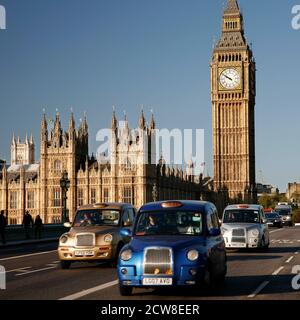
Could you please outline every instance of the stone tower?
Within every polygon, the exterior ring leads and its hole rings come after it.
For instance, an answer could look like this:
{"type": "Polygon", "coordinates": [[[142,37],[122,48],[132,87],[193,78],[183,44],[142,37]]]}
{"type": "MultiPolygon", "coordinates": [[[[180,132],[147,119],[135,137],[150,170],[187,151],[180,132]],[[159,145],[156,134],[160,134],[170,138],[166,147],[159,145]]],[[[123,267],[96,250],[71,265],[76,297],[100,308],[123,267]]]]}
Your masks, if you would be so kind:
{"type": "Polygon", "coordinates": [[[32,134],[29,140],[27,134],[26,137],[25,142],[21,142],[19,136],[16,140],[14,135],[12,140],[11,147],[11,165],[29,165],[34,163],[35,161],[35,146],[32,134]]]}
{"type": "Polygon", "coordinates": [[[48,123],[44,114],[41,125],[41,148],[40,171],[41,197],[41,201],[42,215],[47,223],[54,223],[60,220],[61,216],[61,197],[60,180],[65,169],[68,173],[70,181],[70,188],[68,192],[67,208],[72,216],[77,209],[77,195],[76,191],[77,185],[77,173],[80,167],[84,167],[88,156],[88,126],[86,116],[81,122],[78,131],[76,128],[73,113],[71,113],[68,130],[64,131],[61,126],[60,115],[57,111],[55,122],[48,133],[48,123]],[[51,217],[52,221],[47,218],[51,217]]]}
{"type": "Polygon", "coordinates": [[[221,37],[214,49],[211,64],[211,91],[213,122],[213,144],[214,166],[214,183],[215,191],[224,195],[224,204],[231,202],[256,202],[255,163],[255,124],[256,70],[255,62],[252,51],[247,42],[244,33],[243,17],[236,0],[228,0],[223,16],[221,37]]]}

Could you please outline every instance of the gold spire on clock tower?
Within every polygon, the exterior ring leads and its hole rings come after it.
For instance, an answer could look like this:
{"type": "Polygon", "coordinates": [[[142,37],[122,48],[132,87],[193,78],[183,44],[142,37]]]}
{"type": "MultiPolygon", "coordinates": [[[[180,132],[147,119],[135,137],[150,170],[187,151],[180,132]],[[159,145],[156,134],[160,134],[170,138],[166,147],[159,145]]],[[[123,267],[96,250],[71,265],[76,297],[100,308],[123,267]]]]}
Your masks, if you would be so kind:
{"type": "Polygon", "coordinates": [[[222,34],[214,49],[211,64],[211,93],[213,117],[213,143],[214,165],[214,176],[215,190],[223,195],[224,203],[229,202],[256,202],[255,165],[255,98],[256,94],[255,81],[255,63],[252,52],[244,35],[244,28],[243,17],[236,0],[228,0],[222,19],[222,34]]]}

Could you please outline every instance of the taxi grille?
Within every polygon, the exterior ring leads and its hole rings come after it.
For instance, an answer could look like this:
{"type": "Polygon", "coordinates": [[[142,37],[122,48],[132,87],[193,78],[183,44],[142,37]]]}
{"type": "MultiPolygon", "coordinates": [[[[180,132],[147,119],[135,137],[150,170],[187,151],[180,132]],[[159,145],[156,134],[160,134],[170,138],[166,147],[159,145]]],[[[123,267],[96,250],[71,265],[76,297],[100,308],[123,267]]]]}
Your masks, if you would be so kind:
{"type": "Polygon", "coordinates": [[[232,236],[235,237],[244,237],[245,235],[245,230],[243,229],[233,229],[232,232],[232,236]]]}
{"type": "Polygon", "coordinates": [[[244,238],[233,237],[232,240],[233,243],[246,243],[246,239],[244,238]]]}
{"type": "Polygon", "coordinates": [[[146,248],[144,259],[144,274],[149,275],[169,275],[173,274],[172,265],[172,250],[167,248],[151,248],[147,249],[146,248]]]}
{"type": "Polygon", "coordinates": [[[80,235],[77,235],[76,238],[76,246],[83,247],[94,246],[94,235],[92,234],[84,234],[80,235]]]}

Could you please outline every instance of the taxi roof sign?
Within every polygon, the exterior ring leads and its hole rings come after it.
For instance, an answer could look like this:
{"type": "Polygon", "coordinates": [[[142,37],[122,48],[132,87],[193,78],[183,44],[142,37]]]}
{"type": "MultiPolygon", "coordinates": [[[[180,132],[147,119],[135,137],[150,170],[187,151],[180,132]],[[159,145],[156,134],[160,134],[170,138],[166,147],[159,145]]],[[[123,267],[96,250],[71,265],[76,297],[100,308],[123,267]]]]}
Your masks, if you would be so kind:
{"type": "Polygon", "coordinates": [[[179,201],[167,201],[165,202],[164,202],[160,205],[164,208],[175,208],[182,207],[183,205],[183,203],[179,201]]]}

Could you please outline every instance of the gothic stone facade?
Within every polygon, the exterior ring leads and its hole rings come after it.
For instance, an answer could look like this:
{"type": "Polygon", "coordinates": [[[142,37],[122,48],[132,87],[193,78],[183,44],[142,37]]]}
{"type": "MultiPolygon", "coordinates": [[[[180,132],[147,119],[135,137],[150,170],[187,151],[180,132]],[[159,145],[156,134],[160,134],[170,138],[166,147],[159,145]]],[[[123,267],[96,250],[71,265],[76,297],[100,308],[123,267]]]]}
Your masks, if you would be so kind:
{"type": "Polygon", "coordinates": [[[193,176],[193,167],[192,163],[186,170],[167,167],[162,158],[157,164],[150,161],[145,164],[144,160],[156,157],[154,147],[150,142],[155,132],[155,124],[153,114],[148,127],[142,111],[139,121],[138,129],[130,130],[127,121],[118,122],[114,113],[112,118],[111,131],[112,132],[110,153],[110,161],[100,157],[89,157],[88,148],[88,126],[86,118],[80,123],[79,129],[76,128],[73,114],[71,114],[68,130],[63,132],[59,114],[57,113],[54,125],[50,130],[45,115],[42,119],[40,137],[41,142],[39,163],[34,163],[33,158],[27,156],[34,147],[33,139],[22,144],[22,148],[18,147],[21,141],[13,139],[11,166],[3,165],[0,175],[0,209],[7,212],[10,224],[21,224],[24,211],[28,210],[34,217],[39,213],[45,223],[61,223],[62,207],[60,181],[63,171],[67,170],[70,181],[67,204],[70,220],[72,220],[77,208],[85,204],[104,202],[126,202],[131,203],[138,208],[142,204],[155,200],[178,199],[195,199],[205,198],[209,193],[209,183],[193,176]],[[200,186],[205,183],[205,191],[200,186]]]}
{"type": "Polygon", "coordinates": [[[215,46],[211,63],[211,93],[213,117],[214,190],[225,197],[225,202],[256,202],[255,165],[255,125],[256,67],[252,51],[245,38],[244,31],[243,18],[236,0],[228,0],[222,21],[222,33],[221,38],[215,46]]]}

